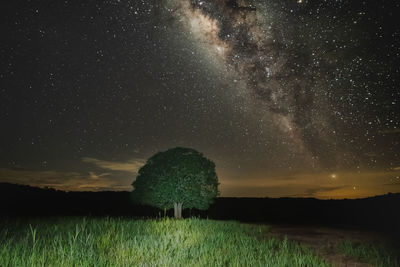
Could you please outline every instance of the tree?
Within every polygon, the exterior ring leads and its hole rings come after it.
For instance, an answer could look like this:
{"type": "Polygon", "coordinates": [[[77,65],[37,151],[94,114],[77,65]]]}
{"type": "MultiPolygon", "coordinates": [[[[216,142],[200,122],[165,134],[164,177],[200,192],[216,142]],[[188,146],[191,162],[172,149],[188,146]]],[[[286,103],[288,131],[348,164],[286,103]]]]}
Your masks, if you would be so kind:
{"type": "Polygon", "coordinates": [[[173,207],[175,218],[182,218],[182,207],[189,208],[194,208],[202,210],[207,209],[215,197],[219,194],[218,187],[218,179],[215,170],[215,164],[200,153],[193,149],[177,147],[163,152],[159,152],[149,158],[144,166],[139,169],[137,179],[131,184],[134,188],[133,193],[134,200],[138,203],[155,207],[166,210],[173,207]]]}

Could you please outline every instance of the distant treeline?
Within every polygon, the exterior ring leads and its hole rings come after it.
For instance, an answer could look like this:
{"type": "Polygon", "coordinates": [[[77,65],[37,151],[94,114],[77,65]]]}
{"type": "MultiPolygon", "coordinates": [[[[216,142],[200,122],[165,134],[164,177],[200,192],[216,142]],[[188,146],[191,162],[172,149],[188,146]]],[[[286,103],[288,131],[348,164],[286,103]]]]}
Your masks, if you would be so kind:
{"type": "MultiPolygon", "coordinates": [[[[300,224],[330,226],[355,227],[388,232],[395,235],[400,235],[400,193],[353,200],[320,200],[311,198],[218,198],[208,211],[184,210],[183,217],[196,216],[227,220],[237,220],[247,222],[261,222],[279,224],[300,224]]],[[[131,198],[131,192],[67,192],[6,183],[0,183],[0,216],[6,217],[13,216],[48,216],[71,215],[152,217],[163,216],[163,211],[149,207],[135,205],[131,198]]],[[[170,210],[167,215],[172,216],[174,211],[170,210]]]]}

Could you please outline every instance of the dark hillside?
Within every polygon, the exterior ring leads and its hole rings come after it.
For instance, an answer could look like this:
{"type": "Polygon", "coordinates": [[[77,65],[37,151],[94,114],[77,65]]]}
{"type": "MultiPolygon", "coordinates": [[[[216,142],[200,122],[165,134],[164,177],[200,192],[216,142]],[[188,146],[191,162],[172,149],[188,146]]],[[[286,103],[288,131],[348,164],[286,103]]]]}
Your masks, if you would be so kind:
{"type": "MultiPolygon", "coordinates": [[[[204,212],[193,210],[184,210],[184,216],[196,215],[204,217],[226,220],[238,220],[248,222],[263,222],[277,224],[294,224],[335,226],[384,231],[394,235],[400,235],[400,194],[388,194],[364,199],[347,200],[321,200],[310,198],[218,198],[208,211],[204,212]]],[[[130,192],[67,192],[6,183],[0,183],[0,216],[56,216],[60,215],[127,216],[153,217],[162,215],[162,211],[153,208],[136,205],[132,202],[130,192]]],[[[168,215],[173,215],[171,210],[168,215]]]]}

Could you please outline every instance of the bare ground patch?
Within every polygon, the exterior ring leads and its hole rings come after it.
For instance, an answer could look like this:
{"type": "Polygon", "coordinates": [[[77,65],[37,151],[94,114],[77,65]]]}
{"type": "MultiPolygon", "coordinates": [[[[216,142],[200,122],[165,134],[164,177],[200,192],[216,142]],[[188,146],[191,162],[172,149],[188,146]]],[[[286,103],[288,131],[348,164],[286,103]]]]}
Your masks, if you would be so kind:
{"type": "Polygon", "coordinates": [[[270,228],[269,236],[270,236],[280,239],[287,237],[288,240],[304,245],[312,249],[319,255],[335,266],[342,267],[368,267],[373,265],[350,258],[346,256],[340,251],[339,246],[340,242],[345,240],[349,240],[361,242],[378,244],[379,243],[385,243],[388,241],[386,237],[379,233],[360,230],[355,230],[341,229],[322,227],[312,227],[282,226],[277,225],[270,228]]]}

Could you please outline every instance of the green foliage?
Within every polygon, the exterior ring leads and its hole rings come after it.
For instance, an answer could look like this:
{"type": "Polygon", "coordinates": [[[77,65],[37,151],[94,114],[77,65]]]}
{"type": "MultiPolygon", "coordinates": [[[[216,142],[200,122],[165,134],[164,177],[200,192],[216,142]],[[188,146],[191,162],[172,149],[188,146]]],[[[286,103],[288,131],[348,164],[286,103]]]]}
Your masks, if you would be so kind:
{"type": "Polygon", "coordinates": [[[185,208],[207,209],[214,199],[218,194],[218,179],[215,170],[215,164],[200,153],[192,149],[177,147],[164,152],[160,152],[149,158],[145,165],[139,170],[137,178],[133,183],[134,190],[132,194],[134,198],[138,203],[157,207],[163,209],[167,209],[172,208],[174,203],[182,203],[185,208]]]}
{"type": "Polygon", "coordinates": [[[308,249],[286,240],[282,241],[267,237],[268,226],[250,225],[229,221],[219,221],[195,219],[179,220],[164,219],[160,220],[137,220],[118,218],[75,218],[64,218],[10,222],[0,227],[0,266],[61,266],[212,266],[328,266],[322,259],[316,256],[308,249]]]}
{"type": "Polygon", "coordinates": [[[399,252],[387,246],[380,244],[364,244],[360,242],[356,242],[349,240],[343,240],[339,245],[340,250],[347,256],[361,261],[373,264],[374,266],[385,267],[392,267],[400,266],[400,261],[399,252]]]}

